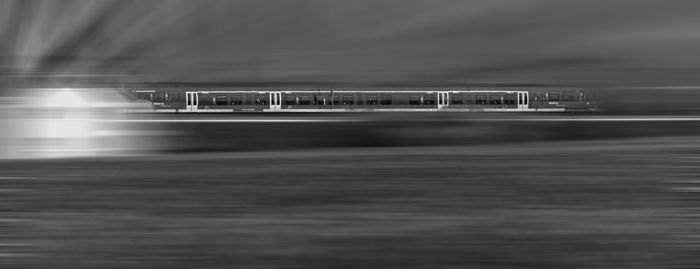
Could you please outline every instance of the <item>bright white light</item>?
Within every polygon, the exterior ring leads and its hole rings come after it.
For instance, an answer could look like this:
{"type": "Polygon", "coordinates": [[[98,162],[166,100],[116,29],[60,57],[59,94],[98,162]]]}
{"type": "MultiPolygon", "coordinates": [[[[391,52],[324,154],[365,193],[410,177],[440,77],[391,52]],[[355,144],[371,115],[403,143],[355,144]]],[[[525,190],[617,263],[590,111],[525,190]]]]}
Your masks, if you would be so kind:
{"type": "Polygon", "coordinates": [[[47,123],[48,133],[48,138],[82,138],[89,137],[91,129],[89,124],[88,119],[82,118],[63,118],[61,119],[49,119],[47,123]]]}
{"type": "Polygon", "coordinates": [[[82,156],[90,155],[93,150],[91,144],[92,136],[91,112],[85,99],[76,93],[70,90],[63,90],[59,92],[49,94],[48,100],[45,104],[47,109],[45,117],[41,119],[45,123],[47,143],[45,145],[44,152],[47,157],[82,156]]]}
{"type": "Polygon", "coordinates": [[[65,88],[35,88],[21,91],[17,96],[7,97],[0,97],[0,155],[0,159],[11,158],[51,158],[101,156],[116,154],[132,154],[146,150],[163,148],[168,145],[161,139],[164,134],[160,133],[144,124],[134,124],[122,121],[129,118],[123,112],[132,107],[133,103],[126,103],[120,91],[112,89],[90,88],[69,89],[65,88]]]}
{"type": "Polygon", "coordinates": [[[81,108],[86,108],[87,102],[81,96],[70,90],[64,90],[49,95],[46,106],[51,108],[51,114],[45,119],[47,122],[47,136],[50,138],[83,138],[90,136],[90,128],[88,120],[89,116],[89,112],[81,108]]]}
{"type": "Polygon", "coordinates": [[[47,103],[47,106],[52,107],[72,108],[79,107],[83,107],[87,106],[87,102],[77,94],[72,91],[68,90],[63,91],[52,95],[47,103]]]}

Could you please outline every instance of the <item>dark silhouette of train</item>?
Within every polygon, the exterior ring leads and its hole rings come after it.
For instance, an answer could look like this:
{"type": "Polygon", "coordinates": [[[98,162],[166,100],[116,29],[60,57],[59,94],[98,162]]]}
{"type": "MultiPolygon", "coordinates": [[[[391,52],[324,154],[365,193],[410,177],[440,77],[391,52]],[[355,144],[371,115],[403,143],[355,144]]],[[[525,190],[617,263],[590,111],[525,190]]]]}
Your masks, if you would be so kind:
{"type": "Polygon", "coordinates": [[[311,88],[231,87],[227,88],[146,88],[132,89],[131,92],[138,100],[151,102],[155,111],[160,112],[192,113],[199,112],[306,112],[415,111],[465,111],[488,112],[560,112],[589,111],[593,110],[592,100],[583,89],[575,88],[469,88],[465,87],[445,88],[374,88],[368,89],[334,88],[315,89],[311,88]]]}

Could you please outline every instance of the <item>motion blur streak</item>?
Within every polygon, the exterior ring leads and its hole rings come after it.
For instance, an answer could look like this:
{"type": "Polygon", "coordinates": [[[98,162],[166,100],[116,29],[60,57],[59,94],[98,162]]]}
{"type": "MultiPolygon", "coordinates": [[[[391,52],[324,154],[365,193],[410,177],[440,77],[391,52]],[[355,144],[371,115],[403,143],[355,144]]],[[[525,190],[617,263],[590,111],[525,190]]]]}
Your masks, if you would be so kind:
{"type": "Polygon", "coordinates": [[[183,119],[184,118],[176,119],[132,119],[110,120],[97,120],[101,122],[115,122],[154,123],[162,122],[165,123],[185,123],[189,122],[216,123],[244,123],[249,122],[272,123],[293,123],[334,122],[345,122],[362,121],[362,118],[337,118],[339,117],[327,118],[301,117],[293,118],[272,118],[268,117],[254,118],[206,118],[199,117],[195,118],[183,119]]]}
{"type": "MultiPolygon", "coordinates": [[[[183,118],[173,115],[174,118],[165,118],[161,117],[129,119],[91,119],[90,122],[125,123],[302,123],[347,122],[358,122],[387,121],[386,117],[376,116],[334,117],[333,116],[319,117],[297,116],[287,116],[283,118],[277,118],[270,116],[248,117],[237,117],[227,118],[222,116],[216,117],[196,116],[183,118]]],[[[516,122],[520,121],[525,122],[693,122],[700,121],[700,117],[685,116],[669,117],[662,116],[652,117],[630,116],[621,117],[617,116],[599,116],[595,117],[579,116],[547,116],[543,117],[523,116],[492,116],[472,117],[474,115],[462,114],[462,118],[451,117],[444,119],[439,119],[440,122],[516,122]]],[[[405,118],[397,119],[391,118],[395,121],[411,122],[430,121],[435,121],[435,118],[420,119],[412,118],[409,119],[405,118]]]]}
{"type": "Polygon", "coordinates": [[[115,0],[93,1],[76,0],[54,1],[28,0],[0,0],[0,38],[1,74],[34,75],[64,82],[74,82],[76,76],[86,79],[100,78],[110,81],[379,81],[506,82],[517,83],[578,82],[673,83],[697,81],[700,36],[697,32],[699,1],[679,0],[672,4],[654,0],[622,0],[597,4],[581,1],[528,0],[524,1],[492,0],[444,1],[366,0],[218,1],[128,1],[115,0]]]}
{"type": "Polygon", "coordinates": [[[485,121],[530,121],[539,122],[537,121],[546,122],[548,121],[553,122],[664,122],[687,121],[700,121],[700,117],[684,116],[671,117],[663,116],[650,117],[632,116],[618,117],[620,116],[600,116],[596,117],[576,116],[552,116],[548,117],[525,117],[503,118],[472,119],[472,120],[485,121]]]}
{"type": "Polygon", "coordinates": [[[7,232],[0,234],[5,242],[22,242],[28,245],[8,246],[4,252],[31,256],[4,256],[6,264],[39,268],[75,268],[120,267],[127,268],[180,267],[219,268],[237,267],[276,268],[359,268],[395,266],[406,268],[444,267],[533,268],[689,268],[697,263],[698,230],[696,212],[700,204],[692,181],[700,171],[700,161],[690,160],[680,167],[677,158],[696,157],[700,142],[697,137],[677,137],[671,140],[663,138],[537,143],[422,148],[410,147],[367,149],[312,149],[288,152],[165,155],[133,158],[85,159],[0,163],[2,173],[19,177],[42,177],[47,180],[7,179],[0,181],[0,188],[17,188],[21,191],[0,197],[0,206],[11,210],[6,217],[25,219],[28,223],[0,223],[7,232]],[[648,154],[650,144],[655,154],[648,154]]]}
{"type": "Polygon", "coordinates": [[[120,112],[132,108],[134,104],[127,103],[114,89],[97,89],[91,88],[75,89],[53,88],[40,88],[36,89],[24,89],[10,97],[0,97],[0,127],[0,159],[73,157],[88,156],[109,156],[138,153],[161,148],[162,143],[150,138],[164,134],[158,130],[148,126],[137,126],[121,120],[128,115],[120,112]]]}

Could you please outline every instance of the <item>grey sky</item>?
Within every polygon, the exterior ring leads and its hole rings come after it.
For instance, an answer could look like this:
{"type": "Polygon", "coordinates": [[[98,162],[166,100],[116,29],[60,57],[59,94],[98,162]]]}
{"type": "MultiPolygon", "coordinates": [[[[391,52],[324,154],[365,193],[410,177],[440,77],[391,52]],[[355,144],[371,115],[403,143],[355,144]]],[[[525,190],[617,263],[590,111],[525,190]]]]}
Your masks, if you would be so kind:
{"type": "Polygon", "coordinates": [[[541,1],[537,0],[421,1],[391,0],[352,1],[318,0],[214,1],[206,0],[188,1],[0,1],[0,52],[2,73],[83,74],[124,76],[126,80],[215,81],[441,81],[486,82],[669,81],[696,80],[700,65],[700,2],[631,0],[605,1],[541,1]]]}

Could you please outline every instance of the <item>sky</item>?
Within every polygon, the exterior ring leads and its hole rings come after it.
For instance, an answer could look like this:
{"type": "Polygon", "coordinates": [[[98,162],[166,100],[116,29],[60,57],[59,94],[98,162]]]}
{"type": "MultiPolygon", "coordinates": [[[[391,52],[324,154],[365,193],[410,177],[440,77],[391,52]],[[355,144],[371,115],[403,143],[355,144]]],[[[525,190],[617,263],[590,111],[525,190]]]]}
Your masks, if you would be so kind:
{"type": "Polygon", "coordinates": [[[68,0],[56,1],[0,0],[0,77],[109,78],[121,81],[223,82],[421,82],[507,83],[654,82],[669,83],[698,81],[700,72],[700,1],[616,0],[611,1],[503,0],[414,1],[410,0],[257,0],[243,1],[223,0],[140,1],[68,0]]]}

